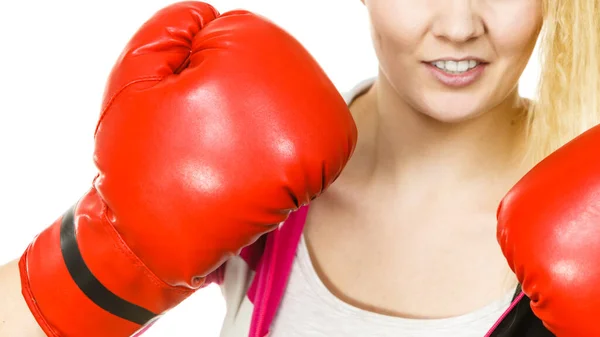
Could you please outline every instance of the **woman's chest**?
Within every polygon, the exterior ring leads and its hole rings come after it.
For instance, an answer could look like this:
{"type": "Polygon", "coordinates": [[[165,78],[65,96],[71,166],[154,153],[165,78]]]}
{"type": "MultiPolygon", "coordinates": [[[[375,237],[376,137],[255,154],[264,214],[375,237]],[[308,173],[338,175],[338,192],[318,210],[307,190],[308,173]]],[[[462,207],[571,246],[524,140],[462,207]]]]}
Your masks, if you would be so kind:
{"type": "Polygon", "coordinates": [[[270,336],[277,337],[296,337],[313,336],[317,337],[356,336],[393,336],[416,337],[443,336],[468,337],[483,337],[508,306],[511,301],[513,294],[508,294],[501,300],[470,313],[450,318],[436,319],[416,319],[395,317],[359,308],[345,302],[334,295],[324,285],[314,269],[303,238],[299,244],[284,296],[283,296],[270,336]]]}
{"type": "Polygon", "coordinates": [[[320,211],[328,205],[322,204],[311,209],[304,232],[313,265],[322,281],[337,297],[357,307],[394,316],[436,318],[457,316],[480,308],[504,296],[516,287],[516,280],[508,268],[495,239],[495,226],[485,222],[486,216],[477,214],[465,214],[466,221],[456,217],[414,212],[402,213],[391,211],[386,213],[369,210],[345,212],[320,211]]]}

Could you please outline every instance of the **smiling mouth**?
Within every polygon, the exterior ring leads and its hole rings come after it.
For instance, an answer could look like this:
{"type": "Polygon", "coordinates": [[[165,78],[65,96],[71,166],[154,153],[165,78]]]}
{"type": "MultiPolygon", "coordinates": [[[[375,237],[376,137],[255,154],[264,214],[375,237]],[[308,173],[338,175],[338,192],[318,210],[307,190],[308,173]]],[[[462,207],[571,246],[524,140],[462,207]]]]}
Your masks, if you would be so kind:
{"type": "Polygon", "coordinates": [[[454,75],[459,75],[467,72],[475,68],[480,65],[486,63],[481,61],[473,59],[468,59],[464,60],[457,61],[451,60],[439,60],[431,62],[427,62],[431,65],[439,69],[446,73],[454,75]]]}

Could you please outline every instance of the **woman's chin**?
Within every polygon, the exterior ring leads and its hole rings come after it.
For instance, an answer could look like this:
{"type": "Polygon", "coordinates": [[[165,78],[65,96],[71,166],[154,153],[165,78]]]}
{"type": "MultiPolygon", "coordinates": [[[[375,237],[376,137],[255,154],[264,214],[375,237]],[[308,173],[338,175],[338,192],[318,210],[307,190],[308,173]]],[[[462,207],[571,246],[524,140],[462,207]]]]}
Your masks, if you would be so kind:
{"type": "Polygon", "coordinates": [[[465,109],[465,107],[458,107],[448,106],[448,107],[433,109],[427,109],[421,113],[436,121],[441,123],[452,124],[458,124],[472,120],[482,115],[481,109],[465,109]]]}

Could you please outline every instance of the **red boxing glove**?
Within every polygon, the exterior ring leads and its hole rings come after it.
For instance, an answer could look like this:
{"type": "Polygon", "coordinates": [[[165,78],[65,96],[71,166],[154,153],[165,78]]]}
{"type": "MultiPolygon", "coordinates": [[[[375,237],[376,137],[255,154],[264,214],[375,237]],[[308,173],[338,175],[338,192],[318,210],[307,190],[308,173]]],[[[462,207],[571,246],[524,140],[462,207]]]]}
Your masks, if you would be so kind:
{"type": "Polygon", "coordinates": [[[176,305],[204,284],[206,277],[228,259],[285,220],[289,213],[317,196],[337,178],[353,151],[357,135],[355,125],[344,100],[318,64],[294,38],[264,18],[245,11],[234,11],[221,15],[207,3],[183,2],[166,7],[144,24],[131,40],[110,74],[95,137],[95,162],[99,171],[92,187],[75,206],[37,237],[23,254],[20,265],[24,297],[38,322],[48,336],[83,337],[129,336],[153,319],[176,305]]]}
{"type": "Polygon", "coordinates": [[[595,127],[563,146],[536,166],[515,185],[502,201],[498,210],[498,239],[505,257],[521,283],[524,293],[530,297],[533,312],[539,317],[547,328],[558,337],[585,337],[600,336],[600,325],[597,320],[600,315],[600,152],[600,127],[595,127]]]}

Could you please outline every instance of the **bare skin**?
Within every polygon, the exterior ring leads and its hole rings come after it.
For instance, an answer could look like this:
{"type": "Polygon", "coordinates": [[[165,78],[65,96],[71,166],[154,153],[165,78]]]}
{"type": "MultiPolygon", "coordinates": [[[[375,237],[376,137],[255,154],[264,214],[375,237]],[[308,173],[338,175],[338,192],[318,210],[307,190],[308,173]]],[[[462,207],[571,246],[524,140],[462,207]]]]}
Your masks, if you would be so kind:
{"type": "Polygon", "coordinates": [[[402,121],[406,128],[387,133],[392,123],[376,112],[377,87],[359,98],[351,106],[358,124],[360,137],[358,147],[349,165],[337,182],[321,197],[311,205],[305,235],[314,264],[323,281],[336,296],[354,306],[387,315],[415,318],[443,318],[464,314],[483,306],[514,290],[517,280],[508,267],[495,238],[495,214],[497,205],[504,194],[526,170],[518,164],[515,142],[521,139],[517,119],[524,107],[507,105],[482,116],[462,132],[440,125],[436,132],[419,132],[418,127],[435,122],[422,114],[411,121],[402,121]],[[408,133],[419,134],[420,139],[404,142],[396,138],[408,137],[408,133]],[[508,140],[503,144],[483,141],[491,138],[508,140]],[[436,144],[440,146],[427,148],[422,144],[436,144]]]}
{"type": "Polygon", "coordinates": [[[44,337],[46,336],[40,328],[29,310],[21,293],[21,286],[18,265],[18,261],[16,260],[0,267],[0,304],[0,333],[0,337],[12,337],[16,336],[25,337],[44,337]]]}

